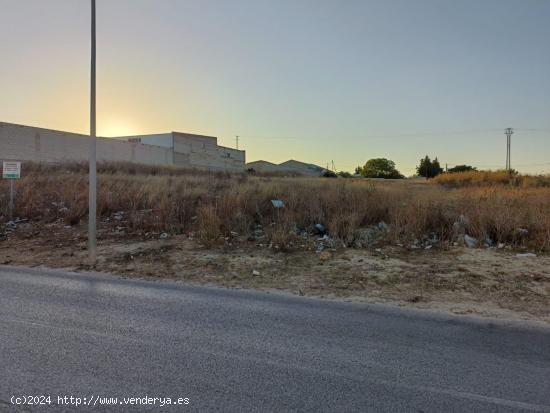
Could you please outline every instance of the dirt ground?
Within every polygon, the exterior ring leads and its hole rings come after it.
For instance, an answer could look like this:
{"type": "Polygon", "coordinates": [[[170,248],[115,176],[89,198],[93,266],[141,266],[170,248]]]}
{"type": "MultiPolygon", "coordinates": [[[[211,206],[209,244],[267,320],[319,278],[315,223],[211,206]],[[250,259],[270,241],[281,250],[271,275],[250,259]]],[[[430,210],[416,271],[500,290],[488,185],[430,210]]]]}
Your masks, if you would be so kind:
{"type": "Polygon", "coordinates": [[[87,263],[86,236],[85,224],[66,226],[61,223],[43,224],[21,223],[0,233],[0,264],[9,265],[40,266],[80,271],[92,270],[130,277],[171,279],[189,283],[210,284],[233,288],[247,288],[284,291],[295,294],[345,300],[388,303],[447,312],[512,319],[538,320],[550,323],[550,255],[518,256],[519,251],[491,248],[468,249],[464,247],[415,249],[394,245],[366,248],[325,248],[322,252],[311,242],[294,251],[281,252],[260,243],[237,238],[228,238],[218,245],[206,247],[190,234],[170,236],[151,234],[130,235],[111,227],[100,228],[97,266],[91,268],[87,263]]]}

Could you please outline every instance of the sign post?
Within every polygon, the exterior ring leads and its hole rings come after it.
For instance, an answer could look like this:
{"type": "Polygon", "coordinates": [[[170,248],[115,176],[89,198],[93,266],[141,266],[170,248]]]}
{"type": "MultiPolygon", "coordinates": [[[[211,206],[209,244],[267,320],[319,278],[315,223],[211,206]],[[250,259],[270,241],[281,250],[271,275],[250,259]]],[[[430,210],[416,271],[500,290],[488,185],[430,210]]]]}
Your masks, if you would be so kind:
{"type": "Polygon", "coordinates": [[[14,202],[14,180],[20,179],[21,173],[21,162],[15,162],[3,161],[3,170],[2,175],[3,179],[10,179],[10,197],[9,208],[10,220],[13,220],[14,202]]]}

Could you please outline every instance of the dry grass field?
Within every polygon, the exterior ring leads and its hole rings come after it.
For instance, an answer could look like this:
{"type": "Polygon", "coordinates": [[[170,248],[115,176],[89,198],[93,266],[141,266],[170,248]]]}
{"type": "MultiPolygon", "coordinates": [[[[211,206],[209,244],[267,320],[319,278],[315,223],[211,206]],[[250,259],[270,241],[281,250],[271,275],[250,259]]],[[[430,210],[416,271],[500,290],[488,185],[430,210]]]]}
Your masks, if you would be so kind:
{"type": "MultiPolygon", "coordinates": [[[[132,276],[166,277],[193,282],[212,283],[235,287],[280,289],[300,294],[388,301],[467,312],[496,315],[505,310],[524,317],[550,320],[550,258],[546,255],[550,248],[550,190],[545,177],[474,176],[470,173],[443,176],[428,182],[398,181],[384,182],[359,179],[311,178],[213,174],[167,168],[145,167],[126,164],[107,164],[99,167],[98,198],[100,260],[94,269],[132,276]],[[283,200],[284,208],[274,208],[272,199],[283,200]],[[476,244],[476,248],[465,248],[465,237],[476,244]],[[538,256],[517,256],[529,252],[538,256]]],[[[7,264],[41,265],[89,270],[86,264],[87,175],[85,165],[56,166],[24,165],[23,178],[17,182],[16,216],[21,220],[16,223],[7,223],[8,181],[0,181],[0,262],[7,264]]]]}
{"type": "Polygon", "coordinates": [[[510,172],[503,169],[498,171],[474,171],[455,173],[441,174],[434,179],[434,183],[452,188],[477,187],[501,187],[505,186],[509,187],[526,188],[537,188],[550,187],[550,176],[546,175],[521,175],[516,172],[510,172]]]}
{"type": "MultiPolygon", "coordinates": [[[[400,181],[381,182],[368,180],[267,177],[240,175],[208,174],[173,169],[114,164],[101,167],[98,182],[98,212],[101,218],[109,218],[121,210],[124,215],[125,230],[132,233],[165,232],[176,234],[193,231],[206,243],[217,243],[234,232],[251,237],[259,224],[265,231],[268,242],[282,249],[293,248],[302,231],[312,231],[315,224],[323,224],[332,238],[349,247],[361,239],[363,228],[383,222],[389,225],[384,237],[388,241],[405,243],[431,238],[444,242],[454,242],[463,232],[482,241],[488,239],[495,244],[504,243],[514,246],[525,246],[538,251],[547,251],[550,246],[550,187],[535,184],[503,185],[504,179],[497,173],[492,182],[482,172],[444,175],[429,183],[400,181]],[[282,199],[285,207],[277,210],[270,204],[272,199],[282,199]],[[483,176],[475,185],[475,174],[483,176]]],[[[16,216],[43,222],[52,222],[61,219],[68,225],[74,225],[87,216],[87,177],[85,167],[77,164],[64,167],[27,166],[23,179],[17,182],[16,216]]],[[[8,181],[2,181],[0,214],[5,222],[7,215],[8,181]]]]}

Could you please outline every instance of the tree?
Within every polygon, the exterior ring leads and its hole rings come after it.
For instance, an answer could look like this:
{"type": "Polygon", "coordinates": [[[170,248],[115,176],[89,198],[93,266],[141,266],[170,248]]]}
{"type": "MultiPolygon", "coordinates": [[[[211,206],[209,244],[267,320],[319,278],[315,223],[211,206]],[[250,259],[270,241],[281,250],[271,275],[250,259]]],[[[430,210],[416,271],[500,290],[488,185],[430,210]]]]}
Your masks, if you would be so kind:
{"type": "Polygon", "coordinates": [[[394,162],[385,158],[377,158],[368,160],[362,169],[361,173],[364,177],[371,178],[400,179],[405,178],[396,168],[394,162]]]}
{"type": "Polygon", "coordinates": [[[337,173],[338,177],[346,178],[350,178],[352,177],[351,173],[350,173],[346,171],[340,171],[337,173]]]}
{"type": "Polygon", "coordinates": [[[442,173],[443,173],[443,169],[441,167],[437,157],[432,161],[431,169],[430,173],[431,173],[433,177],[434,177],[442,173]]]}
{"type": "Polygon", "coordinates": [[[357,166],[355,169],[355,174],[358,175],[362,175],[362,168],[361,166],[357,166]]]}
{"type": "Polygon", "coordinates": [[[437,158],[437,157],[432,161],[427,154],[423,159],[420,160],[419,166],[417,166],[417,174],[424,177],[428,178],[432,178],[442,173],[443,171],[437,158]]]}
{"type": "Polygon", "coordinates": [[[336,173],[328,169],[323,172],[322,177],[334,178],[338,176],[337,175],[336,173]]]}
{"type": "Polygon", "coordinates": [[[472,171],[476,171],[477,169],[477,168],[467,165],[456,165],[455,167],[451,168],[448,169],[448,172],[451,173],[465,172],[472,171]]]}
{"type": "Polygon", "coordinates": [[[419,176],[428,177],[429,171],[431,165],[431,161],[429,157],[429,156],[426,155],[426,157],[420,160],[420,162],[416,169],[417,171],[417,175],[419,176]]]}

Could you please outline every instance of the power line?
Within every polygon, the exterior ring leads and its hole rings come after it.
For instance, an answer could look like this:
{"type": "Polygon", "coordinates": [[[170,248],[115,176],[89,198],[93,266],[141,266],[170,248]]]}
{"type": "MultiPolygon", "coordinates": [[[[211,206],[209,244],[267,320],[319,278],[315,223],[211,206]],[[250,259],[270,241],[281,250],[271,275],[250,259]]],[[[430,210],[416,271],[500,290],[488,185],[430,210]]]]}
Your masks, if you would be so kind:
{"type": "Polygon", "coordinates": [[[482,133],[498,132],[502,130],[496,128],[492,129],[472,129],[468,130],[446,131],[419,132],[415,133],[401,134],[375,135],[357,135],[321,136],[316,137],[308,136],[280,136],[258,135],[239,135],[239,138],[265,140],[308,140],[331,139],[340,139],[344,138],[353,139],[383,139],[406,138],[412,138],[417,137],[419,138],[435,136],[471,135],[482,133]]]}
{"type": "Polygon", "coordinates": [[[542,129],[524,128],[515,128],[515,130],[524,131],[535,132],[550,133],[550,129],[542,129]]]}
{"type": "MultiPolygon", "coordinates": [[[[325,140],[348,139],[389,139],[412,138],[419,138],[448,136],[467,135],[475,135],[485,133],[491,133],[500,132],[502,129],[493,128],[495,129],[476,129],[451,131],[419,132],[407,134],[370,135],[349,135],[327,136],[319,136],[315,137],[311,136],[281,136],[259,135],[237,135],[241,138],[256,140],[309,140],[314,141],[325,140]]],[[[522,128],[515,128],[516,131],[542,133],[546,133],[550,134],[550,129],[522,128]]]]}

